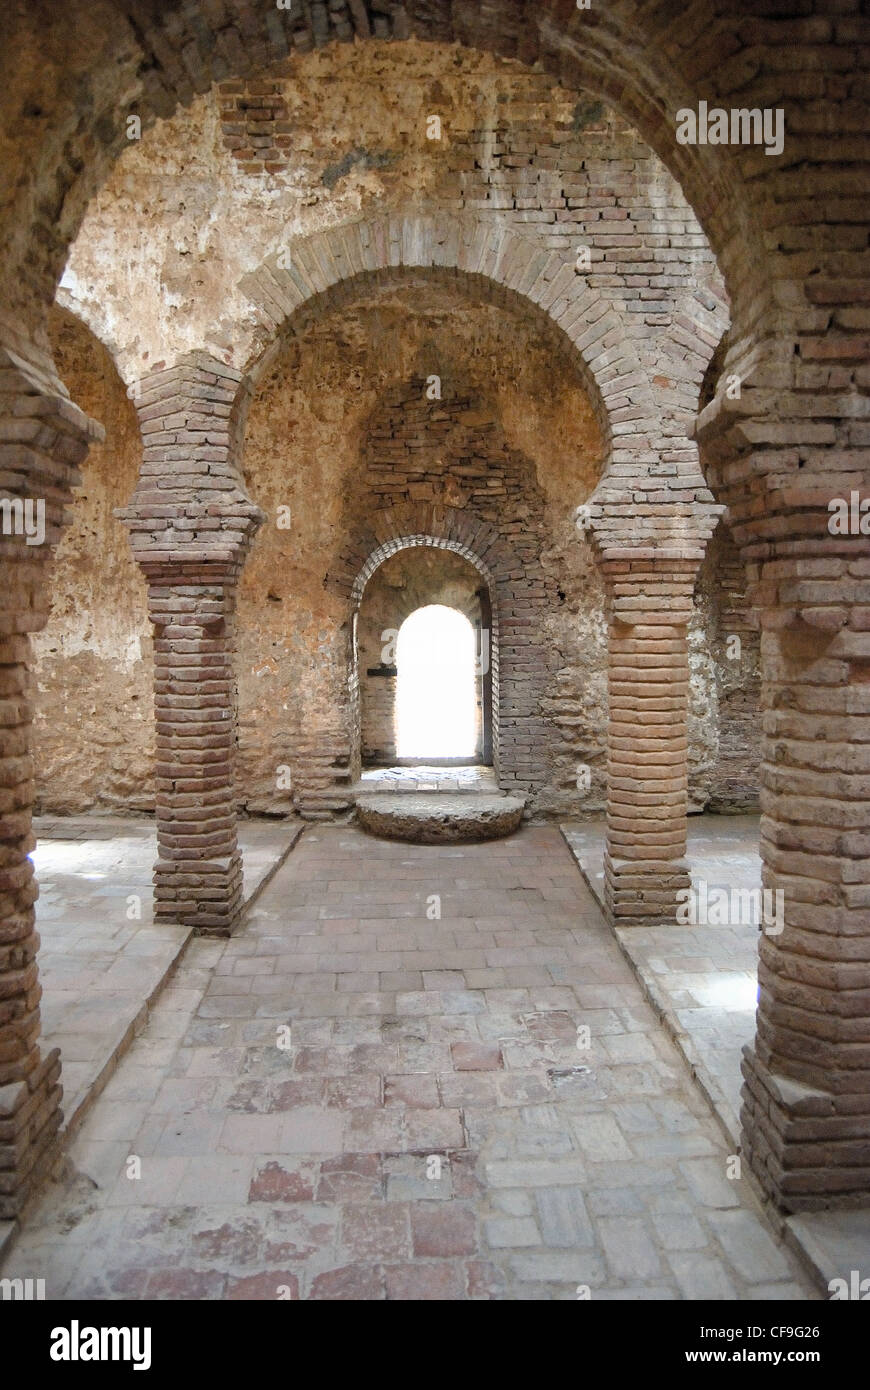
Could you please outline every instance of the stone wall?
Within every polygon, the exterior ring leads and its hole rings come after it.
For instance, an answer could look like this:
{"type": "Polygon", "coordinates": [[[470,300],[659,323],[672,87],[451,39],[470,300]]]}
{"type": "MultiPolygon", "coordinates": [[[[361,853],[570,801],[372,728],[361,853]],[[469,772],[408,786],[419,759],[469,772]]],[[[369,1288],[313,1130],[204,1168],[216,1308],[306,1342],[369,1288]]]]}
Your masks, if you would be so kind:
{"type": "Polygon", "coordinates": [[[127,502],[135,487],[143,451],[136,413],[108,353],[83,324],[59,308],[51,318],[52,344],[59,371],[73,398],[106,428],[105,442],[92,444],[71,509],[71,522],[54,557],[50,620],[33,640],[37,697],[34,726],[40,750],[36,765],[37,805],[46,811],[75,812],[96,808],[154,809],[154,717],[152,630],[148,617],[144,582],[131,554],[127,533],[112,511],[127,502]]]}
{"type": "Polygon", "coordinates": [[[242,369],[264,339],[263,315],[252,311],[247,276],[282,250],[292,257],[293,241],[363,217],[408,208],[473,215],[532,239],[537,246],[573,262],[580,247],[589,247],[588,286],[621,306],[625,333],[638,345],[669,412],[679,401],[674,389],[680,355],[703,350],[708,309],[722,304],[722,282],[707,240],[680,188],[636,130],[609,106],[493,55],[447,47],[375,43],[306,54],[251,82],[231,81],[205,94],[139,141],[129,141],[105,189],[93,200],[69,260],[61,291],[111,349],[128,381],[199,347],[242,369]],[[427,138],[429,115],[440,119],[439,138],[427,138]],[[134,326],[127,310],[137,304],[134,326]]]}

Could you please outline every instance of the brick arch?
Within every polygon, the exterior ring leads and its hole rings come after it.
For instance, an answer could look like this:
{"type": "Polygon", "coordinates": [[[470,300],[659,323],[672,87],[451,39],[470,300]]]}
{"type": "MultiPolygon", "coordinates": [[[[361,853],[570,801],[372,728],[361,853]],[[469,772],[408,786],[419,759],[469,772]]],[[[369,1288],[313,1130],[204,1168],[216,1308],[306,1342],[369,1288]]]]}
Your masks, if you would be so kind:
{"type": "Polygon", "coordinates": [[[415,522],[431,529],[392,535],[378,545],[367,557],[352,583],[349,592],[351,608],[351,668],[350,683],[352,734],[353,745],[351,759],[355,767],[361,744],[361,705],[355,632],[367,585],[384,563],[398,553],[414,548],[430,548],[450,551],[467,561],[479,574],[487,590],[490,612],[488,717],[492,760],[497,778],[501,776],[500,649],[499,597],[506,597],[504,561],[498,561],[499,539],[491,528],[481,524],[472,525],[460,510],[449,509],[451,516],[438,516],[434,509],[392,508],[378,516],[377,530],[381,522],[392,529],[415,522]],[[499,563],[500,578],[483,557],[484,552],[499,563]]]}
{"type": "MultiPolygon", "coordinates": [[[[496,576],[479,554],[466,543],[447,534],[434,534],[430,531],[396,535],[381,544],[370,554],[351,585],[349,593],[353,605],[358,608],[362,601],[367,585],[384,562],[400,552],[411,548],[424,547],[446,550],[458,555],[473,565],[491,590],[495,590],[496,576]]],[[[475,528],[478,532],[477,539],[479,544],[481,528],[467,527],[472,535],[475,528]]],[[[445,531],[452,529],[449,519],[444,526],[445,531]]],[[[461,512],[453,512],[461,519],[461,512]]],[[[335,587],[344,587],[339,582],[335,587]]]]}
{"type": "MultiPolygon", "coordinates": [[[[668,373],[679,394],[679,408],[690,415],[692,426],[699,412],[701,387],[709,368],[731,328],[731,317],[728,303],[711,283],[705,283],[677,305],[673,325],[656,344],[668,364],[668,373]]],[[[654,376],[653,387],[658,384],[654,376]]]]}
{"type": "Polygon", "coordinates": [[[513,230],[469,215],[425,215],[408,211],[347,223],[295,241],[276,252],[240,283],[262,316],[259,348],[246,365],[241,382],[249,397],[290,333],[301,333],[319,317],[343,306],[367,287],[436,279],[481,302],[494,303],[537,315],[542,328],[572,359],[594,407],[607,452],[600,480],[586,504],[595,557],[602,565],[638,549],[683,553],[687,542],[700,554],[720,510],[700,473],[697,445],[686,437],[677,448],[662,430],[662,410],[656,399],[649,368],[641,361],[620,307],[590,287],[562,252],[552,252],[513,230]],[[639,519],[635,500],[642,493],[652,500],[639,519]],[[670,450],[670,457],[661,465],[662,450],[670,450]]]}
{"type": "Polygon", "coordinates": [[[491,303],[536,317],[542,327],[572,360],[590,397],[608,451],[630,449],[633,441],[647,438],[655,429],[655,407],[647,373],[642,365],[619,306],[590,287],[562,252],[550,251],[514,230],[466,214],[451,216],[406,212],[378,216],[341,225],[293,242],[270,257],[240,283],[259,311],[262,326],[258,350],[245,367],[246,378],[256,387],[288,334],[302,334],[312,321],[342,307],[365,289],[412,282],[416,277],[446,285],[474,302],[491,303]]]}
{"type": "MultiPolygon", "coordinates": [[[[715,361],[721,370],[730,342],[731,321],[729,305],[713,284],[705,283],[677,304],[672,325],[656,342],[657,359],[651,382],[657,409],[667,423],[666,430],[669,435],[682,435],[687,456],[710,487],[703,454],[698,447],[696,432],[697,420],[703,405],[702,396],[704,385],[715,361]]],[[[740,363],[740,370],[749,372],[745,361],[740,363]]],[[[721,372],[714,378],[714,385],[719,386],[721,372]]]]}
{"type": "MultiPolygon", "coordinates": [[[[542,717],[535,712],[536,692],[531,690],[524,710],[517,700],[518,682],[523,682],[524,663],[533,662],[540,645],[532,637],[533,628],[520,610],[527,601],[524,578],[517,576],[516,560],[509,546],[493,527],[470,516],[460,509],[419,502],[383,510],[373,517],[368,529],[342,557],[340,564],[327,578],[327,583],[344,596],[348,606],[348,629],[352,644],[353,626],[369,580],[386,559],[414,546],[447,549],[467,560],[479,572],[487,588],[491,605],[492,738],[494,766],[501,785],[532,794],[535,786],[534,765],[528,754],[536,749],[544,757],[542,717]]],[[[357,742],[359,709],[356,671],[351,663],[351,698],[354,738],[357,742]]]]}
{"type": "MultiPolygon", "coordinates": [[[[21,163],[8,184],[18,192],[10,210],[6,243],[26,275],[20,291],[46,290],[46,275],[56,277],[86,206],[126,143],[125,114],[135,111],[145,128],[225,77],[246,77],[288,57],[339,42],[413,38],[479,49],[542,68],[565,85],[603,99],[622,112],[660,156],[683,187],[715,249],[726,260],[726,277],[745,290],[746,319],[751,321],[770,309],[757,207],[765,195],[743,173],[754,172],[756,152],[676,144],[673,117],[676,110],[718,91],[724,54],[736,70],[726,91],[764,83],[766,49],[778,46],[775,32],[744,33],[745,16],[731,13],[728,0],[691,0],[687,6],[648,6],[640,12],[633,0],[617,0],[582,11],[570,0],[511,0],[492,8],[413,0],[391,6],[389,17],[364,0],[344,6],[257,6],[249,0],[201,0],[155,8],[134,0],[70,0],[62,27],[23,6],[4,16],[3,50],[11,60],[3,90],[10,129],[17,129],[21,163]],[[32,46],[41,56],[38,100],[33,77],[18,56],[32,46]],[[26,234],[38,223],[44,243],[38,263],[27,255],[26,234]],[[759,254],[741,258],[739,241],[749,241],[759,254]],[[84,120],[76,103],[89,104],[84,120]]],[[[810,45],[828,37],[809,34],[796,37],[810,45]]]]}

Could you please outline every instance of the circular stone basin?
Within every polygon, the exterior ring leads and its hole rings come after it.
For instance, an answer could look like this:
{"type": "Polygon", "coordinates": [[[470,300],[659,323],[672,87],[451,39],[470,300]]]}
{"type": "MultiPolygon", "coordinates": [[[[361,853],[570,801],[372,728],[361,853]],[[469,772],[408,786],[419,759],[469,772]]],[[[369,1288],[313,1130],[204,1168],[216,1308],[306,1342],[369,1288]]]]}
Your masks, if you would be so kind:
{"type": "Polygon", "coordinates": [[[500,795],[432,793],[404,793],[395,795],[377,794],[359,797],[356,806],[358,820],[368,832],[383,837],[427,844],[483,841],[508,835],[519,827],[525,804],[524,799],[500,795]]]}

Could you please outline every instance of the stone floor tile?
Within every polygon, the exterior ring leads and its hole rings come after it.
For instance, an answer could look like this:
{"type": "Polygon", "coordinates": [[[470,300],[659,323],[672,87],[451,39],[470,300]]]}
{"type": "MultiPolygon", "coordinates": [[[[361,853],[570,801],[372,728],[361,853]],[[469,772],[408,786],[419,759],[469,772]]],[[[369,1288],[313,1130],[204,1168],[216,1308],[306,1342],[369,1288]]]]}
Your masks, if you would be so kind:
{"type": "Polygon", "coordinates": [[[386,1076],[384,1080],[384,1103],[388,1105],[398,1104],[413,1108],[437,1108],[440,1104],[438,1080],[435,1076],[417,1073],[386,1076]]]}
{"type": "Polygon", "coordinates": [[[701,1253],[669,1253],[666,1258],[671,1267],[684,1298],[696,1300],[735,1300],[738,1296],[736,1288],[722,1262],[708,1251],[701,1253]]]}
{"type": "Polygon", "coordinates": [[[585,1252],[544,1250],[511,1255],[508,1265],[516,1278],[521,1281],[554,1283],[585,1284],[594,1287],[604,1284],[605,1268],[603,1259],[597,1254],[585,1252]]]}
{"type": "Polygon", "coordinates": [[[679,1213],[653,1212],[650,1217],[657,1237],[664,1249],[673,1251],[702,1249],[710,1243],[708,1236],[697,1219],[693,1215],[679,1213]]]}
{"type": "Polygon", "coordinates": [[[706,1219],[725,1253],[730,1264],[747,1284],[767,1283],[777,1280],[787,1280],[790,1274],[790,1259],[753,1214],[745,1209],[709,1212],[706,1219]]]}
{"type": "Polygon", "coordinates": [[[395,1202],[389,1204],[371,1203],[347,1205],[343,1210],[340,1225],[341,1246],[353,1260],[385,1260],[411,1256],[411,1240],[408,1205],[395,1202]]]}
{"type": "Polygon", "coordinates": [[[383,1079],[376,1073],[360,1073],[344,1076],[329,1076],[324,1080],[326,1104],[341,1110],[359,1108],[371,1108],[379,1106],[382,1100],[383,1079]]]}
{"type": "Polygon", "coordinates": [[[460,1261],[432,1263],[409,1262],[402,1264],[387,1264],[384,1269],[388,1299],[411,1301],[456,1301],[464,1297],[466,1285],[464,1270],[460,1261]]]}
{"type": "Polygon", "coordinates": [[[386,1296],[383,1275],[379,1267],[364,1263],[343,1266],[320,1273],[313,1280],[309,1295],[312,1300],[347,1301],[366,1301],[383,1300],[386,1296]]]}
{"type": "Polygon", "coordinates": [[[542,1245],[542,1238],[536,1222],[532,1217],[505,1217],[485,1219],[484,1226],[486,1242],[491,1249],[507,1248],[514,1249],[542,1245]]]}
{"type": "Polygon", "coordinates": [[[508,1189],[495,1191],[490,1194],[491,1205],[496,1209],[510,1216],[533,1216],[535,1212],[531,1193],[521,1190],[508,1189]]]}
{"type": "Polygon", "coordinates": [[[314,1200],[319,1180],[319,1164],[313,1159],[290,1159],[283,1156],[256,1159],[247,1197],[249,1202],[265,1202],[271,1204],[302,1201],[309,1202],[314,1200]]]}
{"type": "Polygon", "coordinates": [[[603,1216],[597,1218],[597,1227],[603,1245],[609,1271],[614,1278],[648,1280],[657,1278],[661,1273],[661,1263],[646,1223],[643,1219],[633,1217],[603,1216]]]}
{"type": "Polygon", "coordinates": [[[407,1108],[404,1115],[405,1147],[411,1150],[425,1148],[434,1152],[464,1148],[465,1136],[460,1110],[455,1109],[415,1109],[407,1108]]]}
{"type": "Polygon", "coordinates": [[[498,1045],[472,1042],[458,1042],[451,1045],[451,1053],[456,1071],[492,1071],[503,1067],[502,1051],[498,1045]]]}
{"type": "Polygon", "coordinates": [[[300,1296],[298,1275],[292,1271],[282,1270],[269,1270],[252,1275],[227,1279],[224,1296],[228,1301],[254,1300],[263,1301],[297,1301],[300,1296]]]}
{"type": "Polygon", "coordinates": [[[535,1193],[538,1222],[546,1246],[561,1248],[585,1248],[595,1244],[595,1236],[585,1204],[583,1191],[580,1187],[570,1188],[549,1187],[541,1189],[535,1193]]]}
{"type": "Polygon", "coordinates": [[[586,1113],[575,1121],[573,1127],[579,1146],[586,1157],[592,1162],[605,1162],[609,1160],[628,1160],[634,1156],[614,1116],[606,1111],[586,1113]]]}
{"type": "Polygon", "coordinates": [[[717,1209],[738,1207],[740,1203],[739,1189],[736,1181],[726,1178],[724,1157],[719,1159],[709,1158],[688,1160],[679,1165],[697,1202],[702,1206],[717,1209]]]}

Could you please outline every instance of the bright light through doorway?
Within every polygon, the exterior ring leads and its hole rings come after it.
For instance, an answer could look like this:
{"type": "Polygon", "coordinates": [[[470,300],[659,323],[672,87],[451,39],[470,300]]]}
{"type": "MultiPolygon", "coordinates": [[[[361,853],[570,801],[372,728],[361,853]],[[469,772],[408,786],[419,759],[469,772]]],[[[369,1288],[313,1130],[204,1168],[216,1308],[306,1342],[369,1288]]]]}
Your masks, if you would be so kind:
{"type": "Polygon", "coordinates": [[[396,705],[397,754],[401,758],[473,758],[476,750],[476,699],[475,634],[472,625],[464,615],[443,605],[429,605],[417,610],[406,619],[398,634],[396,649],[397,682],[396,705]]]}

